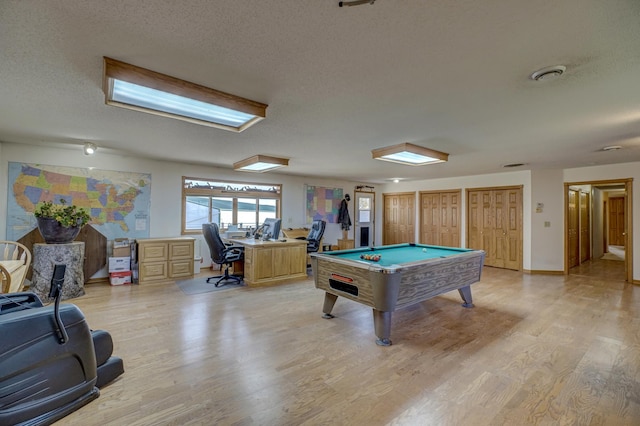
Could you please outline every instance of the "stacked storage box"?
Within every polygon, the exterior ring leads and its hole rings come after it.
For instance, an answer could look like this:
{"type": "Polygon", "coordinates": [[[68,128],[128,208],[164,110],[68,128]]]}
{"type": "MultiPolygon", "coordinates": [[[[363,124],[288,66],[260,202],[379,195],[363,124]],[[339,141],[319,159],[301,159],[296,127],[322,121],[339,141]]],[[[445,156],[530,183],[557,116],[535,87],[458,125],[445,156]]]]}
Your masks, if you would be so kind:
{"type": "Polygon", "coordinates": [[[109,257],[109,262],[108,269],[110,277],[110,284],[115,285],[130,284],[132,281],[131,266],[131,252],[129,240],[125,238],[114,239],[113,248],[113,257],[109,257]]]}

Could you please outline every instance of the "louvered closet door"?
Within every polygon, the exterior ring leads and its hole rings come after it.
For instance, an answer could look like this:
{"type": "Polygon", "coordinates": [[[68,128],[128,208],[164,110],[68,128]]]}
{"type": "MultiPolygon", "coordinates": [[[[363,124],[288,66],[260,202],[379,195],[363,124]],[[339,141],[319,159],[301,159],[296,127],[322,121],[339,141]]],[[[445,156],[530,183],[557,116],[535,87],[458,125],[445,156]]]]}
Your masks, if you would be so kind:
{"type": "Polygon", "coordinates": [[[440,243],[439,235],[440,225],[440,204],[439,193],[420,193],[421,217],[421,234],[420,243],[424,244],[439,245],[440,243]]]}
{"type": "Polygon", "coordinates": [[[522,261],[522,188],[506,188],[502,189],[470,190],[468,194],[468,248],[485,250],[485,265],[503,268],[520,270],[522,261]]]}
{"type": "Polygon", "coordinates": [[[384,213],[383,234],[383,244],[386,245],[413,242],[415,241],[415,193],[404,193],[402,194],[383,194],[384,213]]]}
{"type": "Polygon", "coordinates": [[[579,266],[579,208],[578,204],[579,200],[578,191],[570,189],[568,193],[568,215],[567,219],[568,225],[568,235],[569,257],[569,267],[579,266]]]}
{"type": "Polygon", "coordinates": [[[420,193],[421,216],[421,222],[420,243],[453,247],[460,247],[460,205],[461,191],[447,191],[445,192],[424,192],[420,193]]]}
{"type": "Polygon", "coordinates": [[[580,263],[587,261],[591,258],[590,253],[591,246],[590,235],[590,212],[591,208],[590,203],[590,193],[580,192],[580,223],[579,227],[580,231],[580,263]]]}
{"type": "Polygon", "coordinates": [[[613,197],[609,199],[609,244],[612,245],[624,246],[625,242],[624,229],[625,231],[625,201],[624,197],[613,197]]]}
{"type": "Polygon", "coordinates": [[[521,197],[522,191],[519,189],[505,189],[496,193],[496,200],[500,194],[502,215],[501,216],[502,223],[497,228],[496,232],[502,231],[502,251],[501,256],[503,268],[518,270],[520,268],[521,250],[522,245],[521,240],[521,217],[522,201],[521,197]]]}

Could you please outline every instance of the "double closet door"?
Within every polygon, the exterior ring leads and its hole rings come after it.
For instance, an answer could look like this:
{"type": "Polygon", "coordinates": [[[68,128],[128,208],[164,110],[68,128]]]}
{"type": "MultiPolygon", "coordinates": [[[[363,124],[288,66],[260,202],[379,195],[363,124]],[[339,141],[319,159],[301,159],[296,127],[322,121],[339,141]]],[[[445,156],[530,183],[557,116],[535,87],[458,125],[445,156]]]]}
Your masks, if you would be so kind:
{"type": "Polygon", "coordinates": [[[461,218],[461,190],[452,190],[450,191],[435,192],[427,191],[420,192],[420,204],[421,208],[420,225],[420,243],[432,245],[455,247],[461,247],[461,228],[460,224],[461,218]]]}
{"type": "Polygon", "coordinates": [[[383,220],[383,244],[386,245],[415,242],[415,193],[411,192],[409,193],[397,193],[383,194],[384,215],[383,220]]]}
{"type": "Polygon", "coordinates": [[[486,254],[485,261],[485,266],[493,266],[507,269],[520,270],[522,266],[522,187],[508,187],[504,188],[488,188],[467,190],[467,210],[468,214],[467,227],[467,236],[468,242],[467,247],[484,250],[486,254]]]}
{"type": "Polygon", "coordinates": [[[568,192],[567,225],[569,260],[569,268],[575,267],[586,261],[591,259],[591,250],[590,215],[591,207],[590,194],[579,189],[572,189],[570,188],[568,192]]]}

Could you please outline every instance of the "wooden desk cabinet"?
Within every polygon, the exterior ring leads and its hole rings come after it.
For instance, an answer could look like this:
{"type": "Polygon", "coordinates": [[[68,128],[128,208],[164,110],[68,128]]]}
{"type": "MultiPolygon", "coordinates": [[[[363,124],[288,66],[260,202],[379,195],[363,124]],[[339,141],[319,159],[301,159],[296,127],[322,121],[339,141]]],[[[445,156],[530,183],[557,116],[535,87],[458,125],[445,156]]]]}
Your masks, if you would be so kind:
{"type": "Polygon", "coordinates": [[[288,239],[284,242],[278,241],[264,241],[249,239],[233,239],[231,241],[235,244],[244,246],[244,281],[250,286],[260,286],[276,284],[296,279],[306,278],[306,250],[307,244],[305,240],[288,239]]]}
{"type": "Polygon", "coordinates": [[[186,278],[194,276],[194,245],[195,239],[188,237],[180,237],[176,238],[164,238],[142,239],[137,240],[137,247],[139,282],[140,283],[172,279],[186,278]]]}
{"type": "Polygon", "coordinates": [[[337,240],[338,244],[338,250],[353,249],[355,246],[355,241],[352,239],[339,239],[337,240]]]}

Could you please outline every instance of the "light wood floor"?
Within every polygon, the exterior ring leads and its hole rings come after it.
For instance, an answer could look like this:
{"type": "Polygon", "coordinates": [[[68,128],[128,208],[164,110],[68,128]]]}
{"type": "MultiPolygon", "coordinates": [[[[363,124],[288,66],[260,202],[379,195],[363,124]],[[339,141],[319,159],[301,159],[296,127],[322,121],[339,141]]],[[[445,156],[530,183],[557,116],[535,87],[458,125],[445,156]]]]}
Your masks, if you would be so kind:
{"type": "MultiPolygon", "coordinates": [[[[101,391],[101,397],[57,423],[63,425],[489,425],[640,425],[640,288],[607,276],[607,264],[599,264],[600,276],[591,277],[573,272],[570,276],[525,275],[514,271],[484,268],[482,282],[472,285],[475,309],[463,309],[456,291],[393,313],[392,347],[375,346],[371,309],[340,298],[334,307],[335,320],[321,319],[323,293],[315,289],[312,280],[268,288],[247,288],[189,296],[183,294],[175,284],[112,287],[104,285],[88,286],[87,295],[72,301],[83,310],[91,327],[106,329],[114,336],[115,354],[124,358],[126,373],[101,391]]],[[[611,271],[621,262],[612,262],[611,271]]]]}

